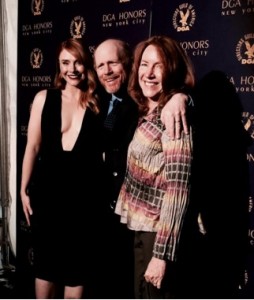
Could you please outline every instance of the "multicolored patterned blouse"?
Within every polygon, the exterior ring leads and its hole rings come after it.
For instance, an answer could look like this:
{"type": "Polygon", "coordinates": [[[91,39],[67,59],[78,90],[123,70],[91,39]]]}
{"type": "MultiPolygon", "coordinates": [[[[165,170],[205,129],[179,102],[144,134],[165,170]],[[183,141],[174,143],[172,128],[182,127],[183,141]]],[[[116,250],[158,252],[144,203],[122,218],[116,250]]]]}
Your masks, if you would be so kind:
{"type": "Polygon", "coordinates": [[[192,157],[192,130],[188,136],[183,133],[180,139],[176,140],[170,140],[165,130],[165,128],[160,119],[160,111],[156,108],[153,112],[140,120],[132,141],[129,146],[128,152],[127,167],[125,179],[120,192],[116,207],[115,212],[121,216],[121,222],[126,223],[129,229],[137,231],[157,232],[153,252],[153,256],[161,259],[176,260],[176,253],[184,217],[189,201],[191,167],[192,157]]]}

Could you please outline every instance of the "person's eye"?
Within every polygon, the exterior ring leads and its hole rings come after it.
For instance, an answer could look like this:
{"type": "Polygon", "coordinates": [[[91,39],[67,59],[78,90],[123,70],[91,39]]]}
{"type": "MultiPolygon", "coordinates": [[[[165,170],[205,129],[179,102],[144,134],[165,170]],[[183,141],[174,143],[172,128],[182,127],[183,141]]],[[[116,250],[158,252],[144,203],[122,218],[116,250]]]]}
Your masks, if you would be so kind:
{"type": "Polygon", "coordinates": [[[143,62],[141,62],[140,65],[142,67],[147,66],[147,64],[143,62]]]}
{"type": "Polygon", "coordinates": [[[157,64],[155,67],[155,69],[160,70],[164,69],[163,68],[163,65],[161,64],[157,64]]]}

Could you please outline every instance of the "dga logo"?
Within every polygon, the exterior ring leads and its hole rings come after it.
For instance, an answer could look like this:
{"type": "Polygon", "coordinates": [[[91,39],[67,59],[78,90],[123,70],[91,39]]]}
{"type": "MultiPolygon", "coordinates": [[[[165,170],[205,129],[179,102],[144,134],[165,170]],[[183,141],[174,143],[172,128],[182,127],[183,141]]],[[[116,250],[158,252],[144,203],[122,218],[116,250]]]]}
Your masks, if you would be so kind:
{"type": "Polygon", "coordinates": [[[236,55],[237,59],[242,63],[240,64],[254,64],[254,33],[252,33],[244,35],[244,37],[240,39],[236,47],[236,55]]]}
{"type": "Polygon", "coordinates": [[[86,24],[84,18],[80,16],[76,16],[72,21],[70,27],[70,32],[73,38],[82,38],[83,34],[84,35],[86,28],[86,24]]]}
{"type": "Polygon", "coordinates": [[[42,51],[38,48],[34,48],[31,53],[30,56],[30,62],[33,69],[37,69],[41,67],[43,60],[43,56],[42,51]]]}
{"type": "Polygon", "coordinates": [[[252,138],[254,139],[254,115],[249,113],[250,112],[243,112],[242,116],[242,120],[244,125],[245,130],[249,133],[252,138]]]}
{"type": "Polygon", "coordinates": [[[238,7],[239,8],[241,8],[241,1],[239,0],[222,0],[222,7],[221,5],[222,10],[221,15],[224,16],[230,16],[236,15],[238,7]]]}
{"type": "Polygon", "coordinates": [[[41,15],[41,14],[44,9],[44,0],[32,0],[31,5],[31,9],[34,16],[41,15]]]}
{"type": "Polygon", "coordinates": [[[180,7],[176,9],[173,16],[173,24],[174,28],[179,32],[182,31],[189,31],[192,26],[193,26],[195,22],[196,16],[195,9],[194,11],[193,5],[186,3],[184,3],[178,6],[180,7]]]}

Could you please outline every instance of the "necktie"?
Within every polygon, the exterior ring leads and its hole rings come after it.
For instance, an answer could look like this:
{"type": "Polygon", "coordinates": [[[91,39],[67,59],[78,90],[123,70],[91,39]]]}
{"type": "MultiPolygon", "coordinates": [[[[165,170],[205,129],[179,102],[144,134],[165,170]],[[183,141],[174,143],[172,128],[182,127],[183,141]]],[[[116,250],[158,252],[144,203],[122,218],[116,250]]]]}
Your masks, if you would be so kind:
{"type": "Polygon", "coordinates": [[[113,102],[113,108],[109,114],[107,116],[104,122],[104,127],[108,129],[108,130],[112,130],[113,129],[117,114],[120,102],[120,101],[115,98],[113,102]]]}

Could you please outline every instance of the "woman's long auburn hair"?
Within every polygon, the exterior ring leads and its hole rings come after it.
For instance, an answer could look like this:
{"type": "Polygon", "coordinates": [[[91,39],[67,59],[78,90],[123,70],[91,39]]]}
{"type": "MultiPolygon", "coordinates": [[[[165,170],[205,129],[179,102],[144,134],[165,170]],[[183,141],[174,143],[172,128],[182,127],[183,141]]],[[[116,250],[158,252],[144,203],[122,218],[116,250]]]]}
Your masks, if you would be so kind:
{"type": "Polygon", "coordinates": [[[96,92],[97,84],[97,78],[95,72],[93,68],[93,61],[92,56],[89,50],[80,39],[69,38],[61,43],[58,47],[56,51],[56,72],[54,80],[54,87],[61,89],[65,89],[66,81],[62,78],[60,70],[59,59],[60,53],[64,50],[66,50],[72,54],[80,63],[84,65],[85,71],[85,79],[79,87],[81,89],[82,93],[80,101],[82,106],[88,106],[93,112],[98,113],[99,111],[98,100],[98,96],[96,92]]]}
{"type": "Polygon", "coordinates": [[[163,107],[170,98],[175,94],[179,92],[183,92],[188,93],[189,90],[194,87],[195,82],[194,69],[192,63],[186,53],[176,41],[170,37],[161,35],[162,36],[153,36],[148,39],[137,44],[134,51],[134,60],[131,74],[129,79],[128,90],[130,95],[139,106],[140,115],[145,115],[148,110],[148,99],[143,95],[142,90],[139,84],[138,73],[141,60],[144,50],[150,45],[155,46],[158,51],[163,62],[164,68],[162,82],[162,90],[158,102],[159,107],[163,107]]]}

